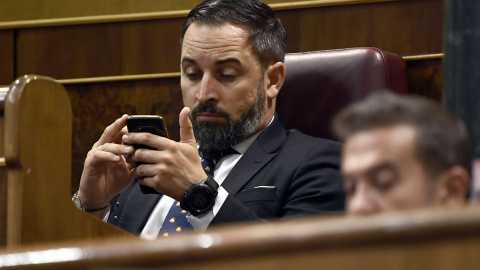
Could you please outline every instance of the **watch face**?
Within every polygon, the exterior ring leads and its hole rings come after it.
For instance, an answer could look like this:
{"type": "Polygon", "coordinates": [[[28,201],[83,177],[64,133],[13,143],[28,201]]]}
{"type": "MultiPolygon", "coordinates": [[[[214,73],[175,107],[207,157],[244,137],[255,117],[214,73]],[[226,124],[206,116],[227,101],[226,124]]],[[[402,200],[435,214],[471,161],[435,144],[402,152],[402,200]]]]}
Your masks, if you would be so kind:
{"type": "Polygon", "coordinates": [[[196,211],[200,213],[204,211],[209,209],[213,204],[213,197],[214,197],[211,191],[208,187],[202,186],[201,185],[191,191],[190,206],[191,208],[196,211]]]}

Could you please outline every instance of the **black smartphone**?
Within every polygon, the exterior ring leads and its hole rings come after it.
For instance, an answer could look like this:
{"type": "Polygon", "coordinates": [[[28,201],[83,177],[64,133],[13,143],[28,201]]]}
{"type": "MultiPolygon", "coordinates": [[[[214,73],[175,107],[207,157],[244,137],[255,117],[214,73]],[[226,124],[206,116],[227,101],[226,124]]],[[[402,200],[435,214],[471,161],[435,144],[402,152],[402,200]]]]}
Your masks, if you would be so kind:
{"type": "MultiPolygon", "coordinates": [[[[168,133],[166,125],[164,120],[161,116],[153,115],[132,115],[127,118],[127,128],[129,132],[146,132],[150,133],[167,138],[168,138],[168,133]]],[[[140,185],[141,191],[146,194],[159,194],[159,192],[152,188],[144,185],[140,185]]],[[[153,148],[145,145],[132,145],[136,149],[142,148],[155,150],[153,148]]],[[[136,167],[144,163],[138,162],[137,161],[136,167]]]]}

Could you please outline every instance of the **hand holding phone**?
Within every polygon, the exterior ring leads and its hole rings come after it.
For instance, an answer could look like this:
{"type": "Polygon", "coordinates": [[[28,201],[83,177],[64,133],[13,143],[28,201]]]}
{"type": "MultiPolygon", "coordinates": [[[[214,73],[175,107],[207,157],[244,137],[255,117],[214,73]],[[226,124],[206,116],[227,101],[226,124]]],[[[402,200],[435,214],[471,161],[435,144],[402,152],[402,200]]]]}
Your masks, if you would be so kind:
{"type": "MultiPolygon", "coordinates": [[[[146,132],[150,133],[167,138],[168,136],[167,128],[165,124],[164,120],[161,116],[153,115],[132,115],[127,118],[127,127],[129,132],[146,132]]],[[[148,186],[140,185],[141,191],[146,194],[160,194],[156,190],[148,186]]],[[[132,145],[136,150],[141,148],[154,150],[154,148],[144,145],[132,145]]],[[[135,166],[138,166],[145,163],[137,162],[135,166]]]]}

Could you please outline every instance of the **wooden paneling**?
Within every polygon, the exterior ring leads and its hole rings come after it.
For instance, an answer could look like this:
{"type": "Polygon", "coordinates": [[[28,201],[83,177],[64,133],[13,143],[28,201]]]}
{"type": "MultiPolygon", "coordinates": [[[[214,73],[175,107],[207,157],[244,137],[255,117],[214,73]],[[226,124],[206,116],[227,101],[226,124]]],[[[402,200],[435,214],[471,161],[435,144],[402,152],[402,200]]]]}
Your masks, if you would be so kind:
{"type": "MultiPolygon", "coordinates": [[[[191,9],[201,2],[201,0],[164,0],[160,1],[156,0],[104,0],[100,1],[96,0],[39,0],[35,1],[27,0],[0,0],[0,25],[5,22],[10,22],[48,20],[72,18],[83,20],[92,17],[118,15],[120,14],[138,16],[142,13],[169,12],[187,11],[191,9]]],[[[295,8],[299,6],[306,7],[328,5],[338,5],[382,1],[397,1],[395,0],[312,0],[307,1],[303,0],[264,0],[263,2],[269,4],[274,8],[295,8]]]]}
{"type": "Polygon", "coordinates": [[[16,74],[36,74],[48,76],[58,79],[67,76],[75,76],[80,73],[83,76],[93,76],[107,72],[112,72],[116,74],[121,72],[121,58],[122,35],[119,27],[115,25],[105,24],[100,25],[79,26],[63,27],[55,27],[43,29],[25,29],[18,32],[17,40],[16,69],[16,74]]]}
{"type": "Polygon", "coordinates": [[[14,30],[0,30],[0,85],[4,85],[9,84],[13,81],[14,77],[14,30]]]}
{"type": "Polygon", "coordinates": [[[282,20],[287,30],[288,41],[287,52],[293,52],[354,47],[377,47],[383,50],[399,54],[403,56],[442,52],[443,1],[435,0],[412,0],[408,1],[387,2],[355,5],[323,7],[295,10],[283,10],[277,12],[278,17],[282,20]]]}
{"type": "Polygon", "coordinates": [[[427,97],[431,98],[439,102],[443,101],[442,100],[443,74],[443,57],[433,57],[435,58],[419,59],[407,59],[407,70],[409,82],[409,87],[410,93],[427,97]]]}
{"type": "Polygon", "coordinates": [[[141,80],[112,82],[108,83],[69,84],[65,85],[70,97],[72,104],[73,114],[72,185],[72,193],[77,190],[86,155],[93,145],[100,137],[106,127],[124,114],[151,114],[160,115],[165,118],[170,138],[177,141],[179,140],[179,134],[178,115],[183,107],[182,97],[180,88],[179,77],[169,79],[141,80]]]}
{"type": "Polygon", "coordinates": [[[41,74],[59,79],[97,77],[119,75],[153,73],[179,71],[180,47],[179,42],[182,19],[168,19],[170,20],[132,22],[109,24],[98,24],[58,27],[24,29],[18,30],[17,43],[17,59],[16,74],[41,74]]]}
{"type": "MultiPolygon", "coordinates": [[[[177,72],[179,68],[180,47],[179,43],[180,31],[184,18],[168,18],[155,20],[49,27],[19,29],[16,42],[16,75],[27,74],[38,74],[50,76],[58,79],[81,78],[120,75],[160,73],[165,72],[177,72]]],[[[280,10],[276,12],[283,21],[288,33],[287,51],[292,52],[351,47],[371,46],[402,55],[412,55],[442,52],[442,37],[443,3],[438,0],[412,0],[408,1],[381,2],[364,4],[320,7],[304,9],[280,10]]]]}
{"type": "Polygon", "coordinates": [[[156,0],[104,0],[100,1],[96,0],[42,0],[38,1],[26,0],[0,0],[0,22],[8,22],[30,20],[39,20],[65,18],[108,15],[125,14],[168,11],[185,10],[193,8],[197,4],[201,2],[197,0],[164,0],[160,1],[156,0]]]}

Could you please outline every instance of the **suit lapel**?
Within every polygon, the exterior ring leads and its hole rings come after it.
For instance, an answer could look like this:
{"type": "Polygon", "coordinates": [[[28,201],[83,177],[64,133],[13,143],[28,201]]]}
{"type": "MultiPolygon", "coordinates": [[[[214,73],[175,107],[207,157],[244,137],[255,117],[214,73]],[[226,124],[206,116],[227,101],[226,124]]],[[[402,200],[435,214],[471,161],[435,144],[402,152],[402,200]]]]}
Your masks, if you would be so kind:
{"type": "Polygon", "coordinates": [[[123,215],[119,217],[119,225],[126,230],[133,233],[138,232],[139,234],[144,227],[150,215],[160,199],[162,195],[160,194],[150,194],[146,195],[141,192],[138,182],[135,179],[132,192],[128,193],[128,196],[124,202],[126,210],[122,211],[123,215]]]}
{"type": "Polygon", "coordinates": [[[231,195],[238,193],[243,186],[262,168],[272,159],[275,157],[283,142],[286,138],[286,133],[285,129],[278,119],[277,114],[274,120],[251,145],[228,175],[222,185],[231,195]]]}

